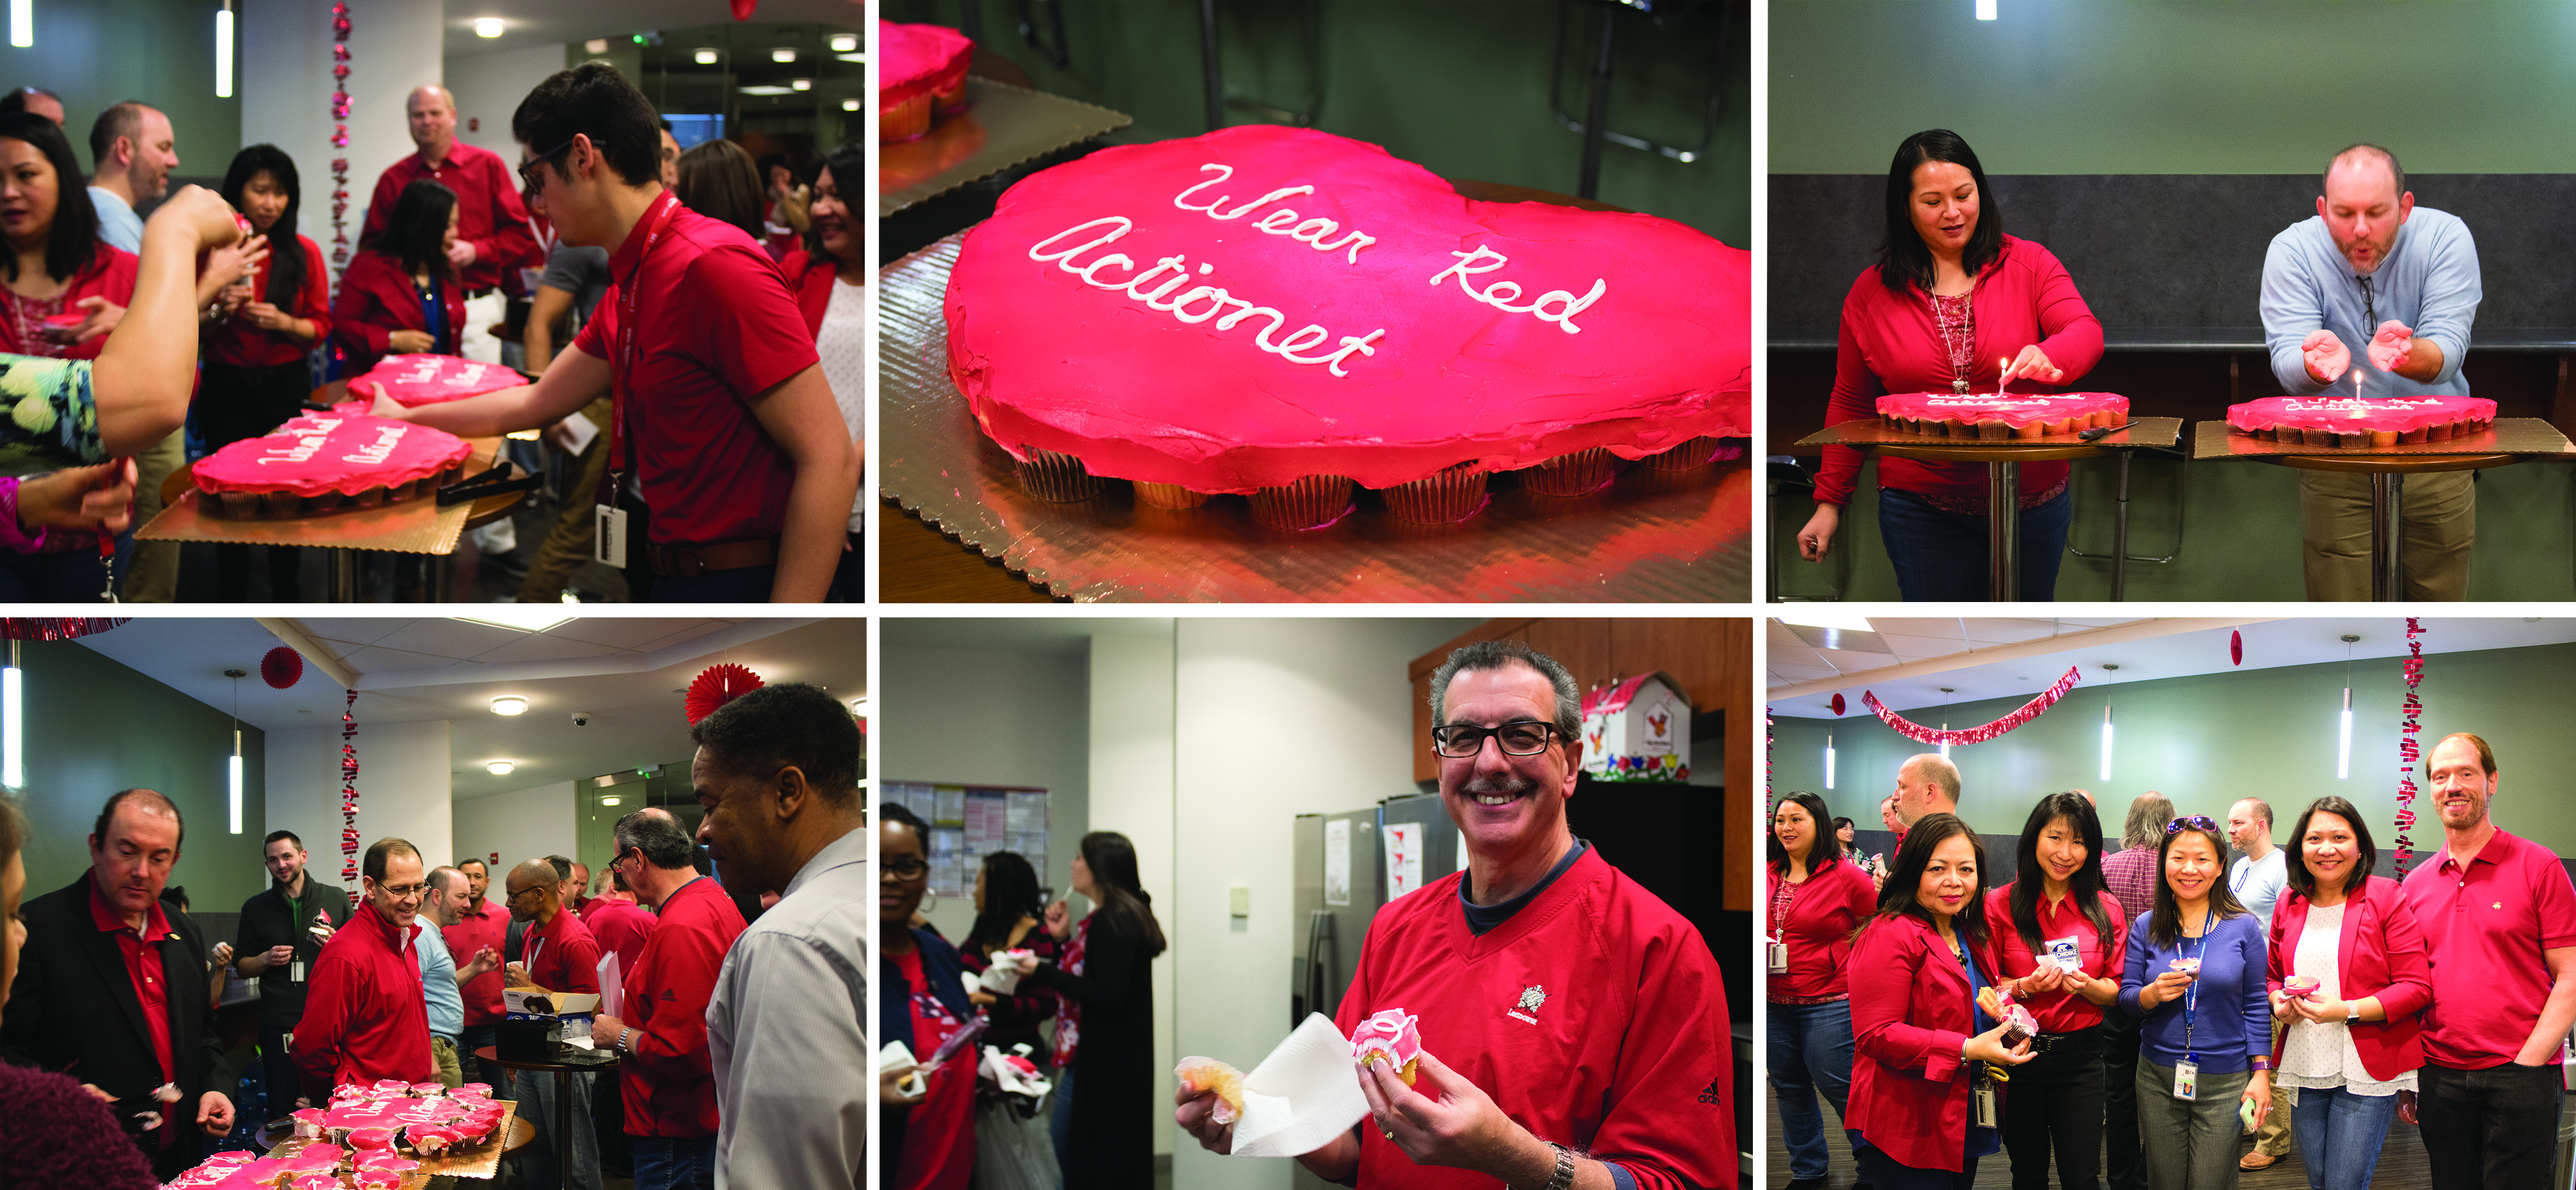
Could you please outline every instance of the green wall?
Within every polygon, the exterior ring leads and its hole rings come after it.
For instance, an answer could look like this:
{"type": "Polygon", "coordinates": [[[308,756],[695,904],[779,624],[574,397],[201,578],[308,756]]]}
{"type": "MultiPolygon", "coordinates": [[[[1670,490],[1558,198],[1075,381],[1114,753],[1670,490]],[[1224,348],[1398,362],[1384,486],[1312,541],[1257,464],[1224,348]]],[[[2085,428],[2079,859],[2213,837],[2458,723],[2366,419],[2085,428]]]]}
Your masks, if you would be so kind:
{"type": "MultiPolygon", "coordinates": [[[[2179,812],[2223,819],[2235,799],[2256,795],[2274,806],[2277,839],[2309,801],[2330,794],[2346,797],[2366,814],[2384,859],[2394,851],[2398,745],[2404,687],[2400,659],[2357,661],[2350,667],[2355,717],[2351,778],[2335,779],[2337,721],[2347,669],[2341,662],[2113,684],[2095,667],[2051,709],[2022,727],[1986,743],[1952,748],[1963,779],[1960,813],[1980,833],[2016,834],[2038,796],[2071,787],[2091,790],[2113,835],[2133,798],[2152,789],[2173,798],[2179,812]],[[2112,780],[2098,779],[2100,725],[2104,703],[2113,705],[2116,725],[2112,780]]],[[[2564,699],[2576,661],[2576,644],[2428,655],[2420,690],[2425,745],[2452,731],[2476,731],[2496,750],[2500,781],[2492,812],[2499,825],[2566,854],[2576,854],[2576,800],[2564,795],[2560,776],[2576,765],[2576,734],[2567,731],[2564,699]]],[[[1772,791],[1818,791],[1834,814],[1872,825],[1905,757],[1931,749],[1900,737],[1859,704],[1857,682],[1842,719],[1777,718],[1773,728],[1772,791]],[[1837,754],[1836,790],[1823,790],[1822,751],[1829,731],[1837,754]]],[[[1962,727],[1989,722],[2028,701],[2027,696],[1899,712],[1908,718],[1962,727]]],[[[2437,846],[2442,834],[2426,800],[2417,800],[2422,824],[2412,834],[2419,855],[2437,846]]],[[[2033,680],[2046,682],[2064,671],[2034,660],[2033,680]]]]}
{"type": "MultiPolygon", "coordinates": [[[[1335,0],[1320,5],[1325,96],[1315,127],[1378,144],[1441,175],[1573,193],[1578,187],[1581,141],[1549,114],[1549,83],[1558,7],[1534,0],[1473,3],[1335,0]]],[[[1687,223],[1738,247],[1750,244],[1749,22],[1739,10],[1721,47],[1705,27],[1663,39],[1633,14],[1623,14],[1616,37],[1610,129],[1679,146],[1698,137],[1711,70],[1725,78],[1721,121],[1707,158],[1689,164],[1616,145],[1605,146],[1600,200],[1687,223]],[[1716,61],[1682,57],[1675,47],[1709,50],[1716,61]]],[[[1026,69],[1037,89],[1113,108],[1137,122],[1119,138],[1140,142],[1206,133],[1199,5],[1182,0],[1063,4],[1070,66],[1059,69],[1019,36],[1019,6],[994,0],[886,0],[882,14],[889,20],[959,25],[965,3],[979,3],[988,47],[1026,69]]],[[[1228,95],[1286,108],[1303,107],[1308,89],[1297,4],[1231,1],[1217,5],[1228,95]]],[[[1589,15],[1572,22],[1565,60],[1583,61],[1593,43],[1589,15]]],[[[1586,95],[1582,73],[1568,70],[1565,109],[1580,119],[1586,95]]],[[[1260,122],[1256,115],[1236,107],[1232,123],[1260,122]]],[[[1041,38],[1053,36],[1039,7],[1041,38]]]]}
{"type": "MultiPolygon", "coordinates": [[[[166,793],[179,806],[188,836],[170,882],[186,886],[193,907],[227,913],[268,886],[259,851],[265,827],[264,732],[247,725],[242,728],[245,777],[243,833],[227,834],[227,762],[232,750],[231,716],[73,642],[29,642],[20,646],[27,709],[23,723],[27,786],[18,793],[34,827],[24,853],[30,897],[75,881],[89,866],[86,842],[104,798],[119,789],[140,786],[166,793]]],[[[327,849],[336,857],[336,840],[307,840],[319,866],[327,849]]]]}
{"type": "MultiPolygon", "coordinates": [[[[83,167],[95,169],[86,141],[91,124],[107,106],[131,98],[165,111],[172,123],[182,178],[220,177],[242,141],[238,41],[234,98],[218,99],[214,92],[214,25],[219,4],[206,0],[39,0],[34,6],[34,46],[22,49],[6,45],[6,8],[0,8],[0,87],[39,85],[62,96],[66,111],[65,130],[83,167]]],[[[242,19],[236,9],[236,37],[242,19]]]]}
{"type": "Polygon", "coordinates": [[[2429,173],[2576,173],[2576,76],[2565,65],[2576,48],[2576,6],[2557,3],[2133,3],[2002,0],[1996,22],[1973,20],[1973,0],[1782,0],[1770,6],[1770,170],[1775,173],[1879,174],[1902,137],[1928,127],[1949,127],[1968,137],[1991,172],[2015,174],[2294,173],[2321,169],[2329,152],[2360,139],[2387,145],[2414,171],[2429,173]]]}

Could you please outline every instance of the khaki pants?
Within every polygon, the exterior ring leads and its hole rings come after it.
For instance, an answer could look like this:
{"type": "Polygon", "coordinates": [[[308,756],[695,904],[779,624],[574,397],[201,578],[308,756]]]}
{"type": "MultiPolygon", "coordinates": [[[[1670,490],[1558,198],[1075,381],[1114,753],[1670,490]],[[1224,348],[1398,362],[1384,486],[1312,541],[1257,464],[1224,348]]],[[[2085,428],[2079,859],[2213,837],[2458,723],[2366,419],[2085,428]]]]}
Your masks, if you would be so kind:
{"type": "MultiPolygon", "coordinates": [[[[2281,1085],[2276,1077],[2270,1092],[2271,1106],[2263,1124],[2256,1130],[2254,1151],[2273,1158],[2285,1156],[2292,1151],[2290,1089],[2281,1085]]],[[[2284,1023],[2283,1018],[2273,1017],[2271,1029],[2274,1049],[2278,1050],[2284,1023]]]]}
{"type": "Polygon", "coordinates": [[[609,463],[611,400],[602,397],[580,411],[601,429],[581,456],[577,475],[562,492],[562,510],[557,523],[541,545],[515,598],[522,603],[558,603],[567,580],[592,556],[595,530],[596,491],[609,463]]]}
{"type": "Polygon", "coordinates": [[[431,1044],[438,1082],[452,1090],[463,1084],[459,1052],[454,1040],[432,1033],[431,1044]]]}
{"type": "MultiPolygon", "coordinates": [[[[2404,479],[2401,525],[2405,579],[2399,598],[2408,601],[2464,601],[2476,525],[2474,472],[2417,473],[2404,479]]],[[[2363,474],[2307,471],[2300,472],[2303,568],[2307,597],[2313,601],[2368,601],[2370,597],[2371,477],[2363,474]]]]}
{"type": "MultiPolygon", "coordinates": [[[[119,576],[120,597],[126,602],[173,602],[180,560],[180,543],[173,541],[135,542],[126,573],[119,576]]],[[[179,430],[134,456],[138,471],[134,526],[139,529],[165,509],[160,493],[163,481],[185,463],[184,430],[179,430]]]]}

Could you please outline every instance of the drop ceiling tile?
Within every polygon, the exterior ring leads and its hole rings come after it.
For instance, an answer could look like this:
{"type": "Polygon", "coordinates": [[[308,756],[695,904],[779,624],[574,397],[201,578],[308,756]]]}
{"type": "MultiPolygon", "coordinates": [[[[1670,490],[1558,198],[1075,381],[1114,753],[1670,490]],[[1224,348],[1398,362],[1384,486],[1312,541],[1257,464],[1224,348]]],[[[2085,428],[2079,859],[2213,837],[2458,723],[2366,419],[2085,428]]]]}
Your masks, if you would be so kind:
{"type": "Polygon", "coordinates": [[[1955,641],[1963,641],[1959,619],[1950,617],[1872,617],[1872,625],[1880,633],[1945,639],[1955,641]]]}
{"type": "Polygon", "coordinates": [[[1969,618],[1964,621],[1965,631],[1969,639],[1981,644],[2018,643],[2049,639],[2056,635],[2057,630],[2053,621],[2026,619],[1987,618],[1969,618]]]}
{"type": "Polygon", "coordinates": [[[493,650],[507,645],[527,635],[520,630],[451,619],[432,618],[416,620],[396,631],[371,642],[374,647],[394,649],[460,660],[476,659],[493,650]]]}
{"type": "Polygon", "coordinates": [[[344,659],[348,665],[362,675],[382,672],[431,668],[449,668],[463,663],[447,657],[386,648],[365,647],[348,654],[344,659]]]}
{"type": "Polygon", "coordinates": [[[1820,650],[1819,655],[1836,668],[1846,673],[1892,667],[1898,663],[1897,659],[1889,655],[1838,650],[1820,650]]]}
{"type": "Polygon", "coordinates": [[[2127,617],[2125,618],[2067,618],[2058,620],[2062,631],[2067,628],[2092,628],[2111,627],[2143,622],[2145,617],[2127,617]]]}
{"type": "Polygon", "coordinates": [[[1766,640],[1774,648],[1790,645],[1804,645],[1803,641],[1796,633],[1794,629],[1776,619],[1766,619],[1766,640]]]}
{"type": "Polygon", "coordinates": [[[565,639],[549,634],[519,634],[518,638],[474,657],[478,663],[498,664],[596,658],[603,656],[614,656],[623,652],[608,646],[565,639]]]}
{"type": "Polygon", "coordinates": [[[650,653],[709,635],[730,626],[726,622],[708,621],[648,641],[640,647],[642,651],[650,653]]]}
{"type": "Polygon", "coordinates": [[[416,618],[299,618],[293,621],[311,635],[324,641],[361,646],[374,643],[414,622],[416,618]]]}
{"type": "Polygon", "coordinates": [[[551,629],[548,634],[566,639],[630,650],[644,651],[649,642],[692,628],[711,632],[727,623],[721,620],[659,617],[617,618],[602,617],[577,620],[551,629]]]}
{"type": "Polygon", "coordinates": [[[1776,663],[1768,667],[1768,671],[1778,684],[1788,684],[1827,680],[1836,676],[1835,672],[1829,668],[1818,666],[1781,665],[1776,663]]]}
{"type": "Polygon", "coordinates": [[[1950,656],[1970,651],[1972,646],[1954,637],[1946,638],[1883,634],[1881,638],[1902,661],[1911,661],[1950,656]]]}

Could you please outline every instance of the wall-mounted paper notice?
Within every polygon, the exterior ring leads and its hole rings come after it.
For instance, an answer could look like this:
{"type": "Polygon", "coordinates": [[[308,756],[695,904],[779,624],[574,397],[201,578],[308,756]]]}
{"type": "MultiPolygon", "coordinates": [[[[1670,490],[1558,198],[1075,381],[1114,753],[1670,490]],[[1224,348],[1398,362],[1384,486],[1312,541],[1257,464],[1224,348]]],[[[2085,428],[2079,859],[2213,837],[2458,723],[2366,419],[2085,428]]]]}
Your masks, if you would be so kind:
{"type": "Polygon", "coordinates": [[[1336,819],[1325,822],[1324,890],[1327,906],[1346,906],[1351,904],[1350,883],[1351,854],[1350,823],[1349,819],[1336,819]]]}
{"type": "Polygon", "coordinates": [[[1387,858],[1388,884],[1387,896],[1390,901],[1420,887],[1423,882],[1423,825],[1418,823],[1387,823],[1382,831],[1387,858]]]}

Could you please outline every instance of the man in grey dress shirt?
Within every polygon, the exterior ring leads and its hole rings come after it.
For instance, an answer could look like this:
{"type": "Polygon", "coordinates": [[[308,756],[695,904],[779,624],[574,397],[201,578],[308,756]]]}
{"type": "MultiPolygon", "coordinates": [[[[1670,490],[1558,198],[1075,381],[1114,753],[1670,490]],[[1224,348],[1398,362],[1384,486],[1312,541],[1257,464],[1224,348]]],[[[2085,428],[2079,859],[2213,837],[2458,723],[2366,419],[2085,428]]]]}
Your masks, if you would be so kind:
{"type": "MultiPolygon", "coordinates": [[[[2367,144],[2348,147],[2328,163],[2316,215],[2276,234],[2266,256],[2259,304],[2273,371],[2286,393],[2299,396],[2352,397],[2358,372],[2360,397],[2467,396],[2470,388],[2461,368],[2483,287],[2473,237],[2459,217],[2417,205],[2393,153],[2367,144]]],[[[2474,472],[2421,473],[2404,478],[2402,524],[2406,576],[2401,599],[2463,600],[2475,530],[2474,472]]],[[[2310,600],[2367,600],[2370,596],[2370,475],[2302,470],[2300,482],[2305,586],[2310,600]]]]}
{"type": "Polygon", "coordinates": [[[724,961],[707,1013],[710,1056],[721,1120],[717,1146],[718,1186],[832,1187],[858,1185],[865,1135],[863,1078],[870,1065],[861,1025],[865,1002],[863,938],[865,835],[856,783],[860,738],[850,707],[810,684],[780,684],[756,690],[723,706],[693,726],[692,783],[706,814],[699,831],[730,891],[778,892],[781,898],[738,938],[724,961]]]}

